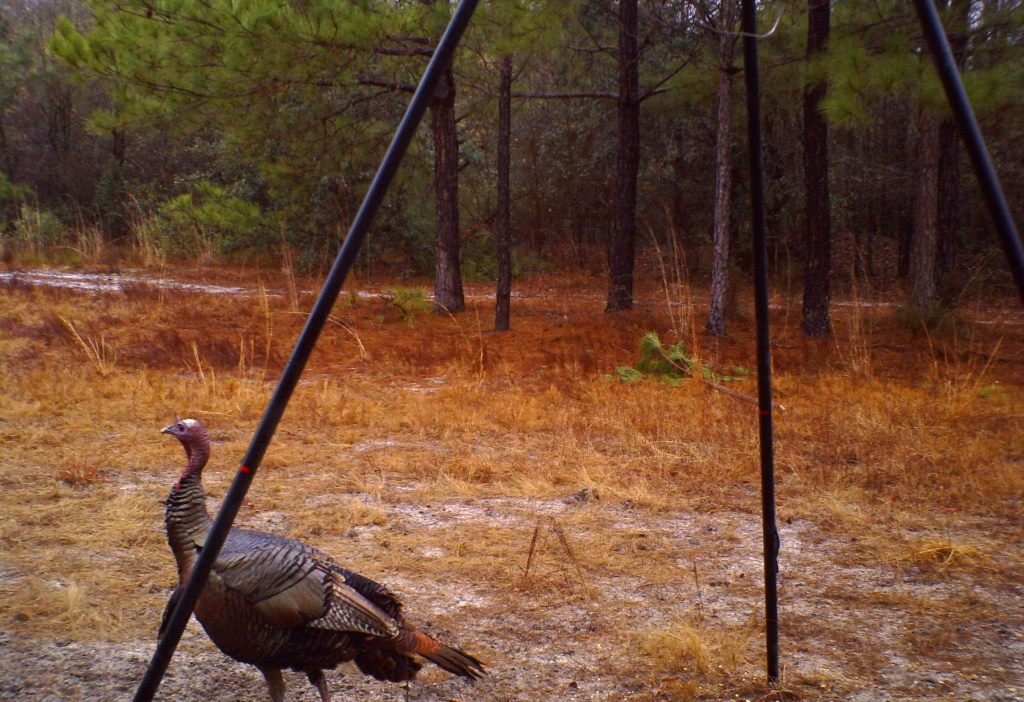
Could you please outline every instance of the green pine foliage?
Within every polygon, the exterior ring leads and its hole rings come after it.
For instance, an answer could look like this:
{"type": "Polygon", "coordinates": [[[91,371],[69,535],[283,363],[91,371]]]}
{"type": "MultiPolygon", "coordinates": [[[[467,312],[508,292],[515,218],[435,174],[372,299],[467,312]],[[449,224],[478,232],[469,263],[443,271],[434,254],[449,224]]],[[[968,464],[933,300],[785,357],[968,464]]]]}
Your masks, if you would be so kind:
{"type": "Polygon", "coordinates": [[[711,367],[703,363],[687,350],[682,340],[669,347],[663,345],[657,333],[652,331],[642,337],[639,346],[640,358],[633,367],[616,367],[616,374],[620,381],[627,383],[636,382],[645,378],[655,378],[669,386],[676,387],[686,378],[697,377],[707,381],[724,382],[736,380],[751,373],[747,369],[737,366],[731,376],[715,372],[711,367]]]}
{"type": "MultiPolygon", "coordinates": [[[[908,12],[905,3],[889,2],[872,3],[834,3],[833,29],[827,54],[806,69],[808,77],[826,76],[829,82],[829,91],[822,108],[831,122],[839,127],[854,128],[870,125],[876,120],[877,111],[883,100],[897,96],[905,96],[929,110],[945,114],[948,110],[944,93],[928,53],[924,49],[914,14],[908,12]]],[[[988,43],[976,41],[972,44],[973,59],[962,77],[975,111],[981,115],[1019,104],[1024,92],[1024,46],[1003,44],[999,49],[999,59],[994,65],[986,65],[985,52],[995,50],[988,43]]],[[[1003,10],[1005,16],[988,18],[995,24],[1019,25],[1024,19],[1024,6],[1003,10]]]]}
{"type": "MultiPolygon", "coordinates": [[[[290,222],[297,249],[318,257],[323,248],[335,249],[340,238],[337,228],[338,211],[352,211],[393,126],[393,110],[369,109],[385,102],[398,108],[401,99],[360,84],[360,75],[371,72],[405,83],[406,75],[396,75],[408,58],[374,55],[373,46],[388,33],[423,32],[437,23],[427,10],[414,7],[404,14],[393,4],[318,0],[300,4],[263,0],[160,0],[156,2],[89,0],[94,22],[81,31],[65,18],[59,22],[49,44],[51,51],[80,73],[116,85],[114,106],[92,113],[91,128],[98,132],[115,128],[146,132],[164,131],[173,136],[208,135],[217,146],[219,171],[253,170],[266,185],[260,194],[266,206],[290,222]],[[335,191],[344,203],[326,202],[320,189],[325,178],[342,179],[335,191]]],[[[171,221],[194,220],[195,211],[220,233],[195,237],[188,247],[236,250],[247,242],[232,220],[241,205],[233,201],[226,210],[189,203],[190,192],[169,201],[161,213],[171,221]]],[[[278,236],[273,228],[263,228],[262,247],[267,248],[278,236]]],[[[213,178],[219,187],[234,188],[235,181],[213,178]]]]}
{"type": "Polygon", "coordinates": [[[211,258],[218,254],[229,256],[243,252],[248,256],[266,252],[265,243],[271,238],[265,231],[270,227],[257,206],[243,199],[229,195],[225,189],[208,182],[198,182],[190,191],[169,199],[160,206],[156,214],[143,223],[138,229],[140,248],[154,252],[161,259],[194,259],[211,258]]]}
{"type": "MultiPolygon", "coordinates": [[[[336,0],[40,0],[0,6],[0,167],[13,182],[32,186],[34,208],[102,229],[106,244],[134,240],[143,258],[274,256],[282,244],[294,253],[296,266],[309,271],[331,262],[409,97],[452,6],[451,2],[336,0]]],[[[456,59],[463,272],[467,279],[492,279],[497,80],[503,56],[513,64],[512,189],[514,265],[558,270],[568,265],[600,273],[615,207],[617,32],[614,3],[577,0],[505,0],[481,4],[456,59]],[[559,100],[522,97],[555,93],[559,100]]],[[[806,61],[807,0],[768,0],[758,3],[760,41],[769,227],[779,269],[799,270],[804,251],[802,224],[802,93],[808,82],[827,81],[825,109],[830,124],[832,215],[836,237],[857,239],[859,274],[897,285],[891,251],[905,238],[914,190],[915,128],[920,110],[946,110],[914,16],[904,2],[833,3],[829,52],[806,61]]],[[[710,260],[716,91],[720,34],[713,30],[720,4],[641,2],[641,172],[637,183],[642,247],[682,251],[689,274],[706,274],[710,260]]],[[[1020,116],[1024,98],[1024,4],[973,2],[965,81],[1013,207],[1021,200],[1020,116]]],[[[436,253],[432,139],[426,124],[419,131],[375,223],[360,263],[403,275],[430,275],[436,253]]],[[[962,187],[956,252],[978,260],[992,248],[982,203],[974,189],[962,187]]],[[[734,77],[734,155],[744,149],[741,55],[727,68],[734,77]]],[[[745,177],[735,178],[735,218],[743,227],[748,209],[745,177]]],[[[2,209],[9,243],[22,202],[9,199],[2,209]]],[[[737,264],[746,272],[749,237],[740,230],[736,242],[737,264]]],[[[849,256],[833,259],[839,277],[851,275],[849,256]]]]}
{"type": "MultiPolygon", "coordinates": [[[[102,80],[113,86],[114,105],[93,112],[89,124],[95,133],[118,129],[208,137],[218,144],[221,170],[255,169],[263,183],[260,206],[288,224],[288,244],[298,252],[298,265],[310,269],[331,260],[409,96],[381,84],[412,85],[425,66],[431,45],[450,18],[450,3],[391,3],[326,0],[292,3],[269,0],[86,0],[93,18],[85,29],[62,18],[49,41],[49,49],[82,76],[102,80]]],[[[491,69],[502,52],[528,56],[556,47],[560,28],[576,8],[576,2],[517,0],[484,4],[458,64],[472,82],[491,69]]],[[[398,251],[417,273],[431,270],[435,223],[431,198],[433,154],[428,134],[421,130],[396,181],[367,253],[388,258],[398,251]]],[[[180,192],[162,208],[165,220],[192,220],[192,208],[180,192]]],[[[482,172],[486,152],[473,138],[463,137],[462,155],[468,165],[482,172]]],[[[185,249],[219,249],[218,243],[186,232],[178,234],[185,249]]],[[[235,181],[214,177],[208,180],[233,190],[235,181]]],[[[489,181],[479,180],[479,186],[490,192],[489,181]]]]}
{"type": "Polygon", "coordinates": [[[421,287],[410,287],[397,286],[388,288],[387,292],[391,299],[391,304],[400,311],[403,320],[410,324],[414,322],[416,318],[430,311],[431,307],[426,290],[421,287]]]}

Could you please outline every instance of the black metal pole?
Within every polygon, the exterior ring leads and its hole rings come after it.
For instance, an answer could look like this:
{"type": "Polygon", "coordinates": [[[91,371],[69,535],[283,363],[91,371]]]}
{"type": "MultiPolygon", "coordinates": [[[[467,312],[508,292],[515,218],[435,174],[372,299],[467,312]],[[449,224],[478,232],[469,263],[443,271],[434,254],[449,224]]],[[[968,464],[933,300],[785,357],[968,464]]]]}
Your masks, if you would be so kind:
{"type": "Polygon", "coordinates": [[[449,62],[479,0],[463,0],[454,12],[359,209],[259,424],[237,474],[224,500],[191,575],[134,697],[134,702],[150,702],[155,694],[214,562],[223,544],[313,348],[323,328],[379,206],[431,99],[439,76],[449,62]]]}
{"type": "Polygon", "coordinates": [[[778,556],[780,544],[776,523],[774,477],[772,401],[766,230],[764,200],[764,178],[755,0],[743,0],[741,17],[748,124],[748,143],[754,256],[757,364],[764,566],[766,621],[767,674],[770,684],[779,681],[779,655],[777,590],[778,556]]]}
{"type": "Polygon", "coordinates": [[[953,54],[933,0],[915,0],[916,10],[936,68],[944,88],[951,109],[956,120],[988,207],[992,216],[1020,295],[1024,302],[1024,250],[1019,233],[1011,216],[1009,208],[966,92],[953,54]]]}

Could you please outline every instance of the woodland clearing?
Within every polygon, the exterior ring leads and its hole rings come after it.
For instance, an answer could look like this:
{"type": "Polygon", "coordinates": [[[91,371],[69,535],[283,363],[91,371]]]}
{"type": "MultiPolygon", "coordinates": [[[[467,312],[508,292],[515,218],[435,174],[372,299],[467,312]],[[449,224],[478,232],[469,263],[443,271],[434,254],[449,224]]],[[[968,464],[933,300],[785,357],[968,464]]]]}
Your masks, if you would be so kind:
{"type": "MultiPolygon", "coordinates": [[[[639,338],[653,330],[723,376],[734,393],[753,395],[753,321],[740,313],[728,339],[713,343],[696,330],[707,302],[699,292],[668,308],[662,289],[641,290],[637,311],[605,316],[600,280],[536,276],[517,284],[511,333],[490,334],[494,297],[470,285],[467,312],[454,317],[398,305],[395,281],[359,280],[341,297],[242,511],[239,523],[308,540],[355,569],[392,586],[419,622],[487,662],[492,675],[471,687],[432,670],[405,691],[342,668],[328,676],[338,698],[435,700],[938,699],[1012,700],[1024,698],[1024,411],[1024,318],[1014,301],[969,303],[939,331],[925,332],[902,320],[887,300],[847,300],[835,305],[835,339],[807,343],[799,334],[799,300],[774,297],[783,683],[776,691],[764,685],[756,408],[699,380],[623,382],[614,369],[636,363],[639,338]]],[[[222,497],[312,299],[316,283],[253,270],[173,270],[151,277],[246,291],[161,286],[140,273],[114,290],[51,286],[10,274],[0,283],[0,700],[129,699],[151,653],[159,616],[176,576],[163,533],[163,500],[183,461],[179,446],[157,432],[177,415],[201,418],[215,441],[205,483],[214,498],[222,497]]],[[[157,698],[179,700],[263,699],[260,674],[219,654],[192,623],[157,698]]],[[[288,699],[314,700],[314,689],[292,675],[288,699]]]]}

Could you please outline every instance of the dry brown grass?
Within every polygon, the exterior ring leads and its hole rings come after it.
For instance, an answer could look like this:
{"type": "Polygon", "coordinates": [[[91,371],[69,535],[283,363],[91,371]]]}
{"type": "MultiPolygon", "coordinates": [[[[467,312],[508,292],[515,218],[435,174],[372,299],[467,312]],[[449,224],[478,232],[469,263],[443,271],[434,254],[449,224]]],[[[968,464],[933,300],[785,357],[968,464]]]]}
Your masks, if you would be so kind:
{"type": "Polygon", "coordinates": [[[678,617],[666,627],[639,632],[637,648],[648,664],[660,672],[671,673],[698,673],[703,676],[735,676],[743,663],[754,660],[759,653],[756,648],[760,627],[756,617],[752,615],[747,622],[736,626],[709,626],[703,619],[692,617],[678,617]]]}
{"type": "MultiPolygon", "coordinates": [[[[757,612],[729,622],[698,617],[699,590],[689,593],[692,611],[665,621],[633,621],[621,606],[616,583],[641,576],[652,593],[694,581],[692,570],[720,570],[747,535],[720,530],[715,552],[690,548],[648,524],[681,511],[757,513],[756,415],[753,408],[695,382],[674,389],[653,381],[624,385],[611,378],[614,366],[632,363],[640,335],[680,324],[655,308],[609,319],[587,296],[565,303],[578,281],[536,280],[508,335],[481,332],[486,303],[461,316],[424,316],[413,323],[380,321],[385,301],[343,297],[275,438],[244,512],[250,523],[372,559],[377,573],[416,572],[416,578],[488,585],[498,610],[513,607],[542,616],[552,608],[578,607],[593,628],[583,639],[629,650],[628,667],[644,660],[651,685],[675,700],[735,689],[758,655],[757,612]],[[598,498],[555,520],[542,507],[586,488],[598,498]],[[480,511],[438,526],[417,512],[422,504],[480,511]],[[505,500],[517,518],[489,514],[486,500],[505,500]],[[624,526],[620,514],[639,515],[624,526]]],[[[198,417],[210,426],[216,449],[206,482],[213,497],[222,496],[301,323],[310,299],[293,280],[281,297],[224,298],[139,291],[97,297],[22,288],[0,293],[0,500],[0,626],[35,636],[117,640],[146,634],[175,575],[162,532],[162,500],[181,462],[180,448],[156,433],[177,415],[198,417]]],[[[1024,492],[1023,339],[1002,328],[980,328],[970,339],[939,339],[917,346],[880,311],[871,328],[871,339],[886,338],[886,348],[872,349],[864,330],[866,309],[837,321],[837,339],[856,339],[853,355],[800,347],[793,329],[782,329],[776,359],[779,496],[782,519],[806,519],[855,543],[836,557],[911,572],[934,581],[975,575],[1010,580],[1021,573],[1019,511],[1024,492]],[[953,523],[992,524],[991,537],[961,536],[953,523]]],[[[719,367],[753,366],[750,329],[739,323],[732,339],[717,346],[710,360],[719,367]]],[[[733,587],[756,598],[757,583],[748,578],[733,587]]],[[[736,386],[753,394],[752,380],[736,386]]]]}

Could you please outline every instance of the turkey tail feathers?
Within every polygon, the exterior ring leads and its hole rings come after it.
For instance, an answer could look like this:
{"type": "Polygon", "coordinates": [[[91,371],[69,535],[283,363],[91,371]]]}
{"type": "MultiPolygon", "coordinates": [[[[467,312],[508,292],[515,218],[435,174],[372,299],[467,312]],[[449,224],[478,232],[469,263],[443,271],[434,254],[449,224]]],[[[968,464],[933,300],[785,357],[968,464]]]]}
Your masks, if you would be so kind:
{"type": "Polygon", "coordinates": [[[441,643],[428,634],[413,626],[407,625],[402,632],[400,648],[405,653],[418,655],[435,664],[452,674],[467,678],[472,681],[483,677],[486,673],[483,664],[476,658],[459,650],[441,643]]]}
{"type": "Polygon", "coordinates": [[[423,664],[414,656],[418,656],[437,665],[448,672],[474,681],[484,676],[486,672],[482,663],[474,657],[459,650],[442,644],[426,633],[414,627],[406,626],[399,637],[393,641],[392,646],[367,649],[355,657],[354,661],[361,671],[380,680],[399,682],[413,679],[423,664]]]}
{"type": "Polygon", "coordinates": [[[438,643],[432,652],[419,652],[420,655],[448,672],[468,679],[472,681],[482,678],[486,673],[484,666],[478,659],[457,649],[438,643]]]}

